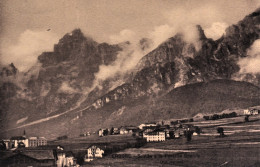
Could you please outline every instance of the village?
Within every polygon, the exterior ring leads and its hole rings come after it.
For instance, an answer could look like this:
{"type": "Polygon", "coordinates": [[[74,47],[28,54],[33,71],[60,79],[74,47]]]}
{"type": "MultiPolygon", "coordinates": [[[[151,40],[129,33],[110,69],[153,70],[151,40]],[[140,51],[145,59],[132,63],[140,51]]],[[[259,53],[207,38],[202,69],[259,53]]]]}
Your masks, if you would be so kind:
{"type": "Polygon", "coordinates": [[[211,114],[207,115],[195,116],[192,118],[162,120],[155,122],[143,123],[138,126],[128,126],[114,127],[99,129],[94,132],[87,132],[79,135],[79,137],[71,139],[66,135],[58,137],[55,141],[49,141],[44,137],[26,136],[26,130],[23,131],[23,135],[19,136],[14,136],[9,139],[4,139],[0,140],[0,166],[52,166],[63,167],[82,166],[123,150],[130,148],[140,148],[149,143],[156,143],[168,141],[174,142],[180,139],[184,140],[188,143],[193,140],[193,136],[207,135],[204,132],[204,128],[213,127],[220,138],[225,137],[225,125],[230,124],[247,122],[259,120],[260,109],[256,107],[257,108],[248,108],[241,113],[235,112],[228,112],[211,114]],[[205,122],[207,123],[205,127],[205,122]]]}

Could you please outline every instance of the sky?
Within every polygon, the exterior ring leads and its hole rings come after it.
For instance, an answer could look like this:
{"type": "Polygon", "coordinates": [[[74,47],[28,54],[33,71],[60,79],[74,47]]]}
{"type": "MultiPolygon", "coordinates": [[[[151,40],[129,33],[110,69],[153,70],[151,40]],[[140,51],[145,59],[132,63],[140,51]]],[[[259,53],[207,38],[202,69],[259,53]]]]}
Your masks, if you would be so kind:
{"type": "MultiPolygon", "coordinates": [[[[186,34],[192,34],[192,29],[188,28],[192,25],[199,24],[205,29],[205,34],[215,39],[223,34],[226,27],[236,23],[250,13],[260,6],[260,0],[157,0],[54,0],[1,0],[0,5],[0,60],[1,64],[8,64],[12,62],[22,71],[35,64],[40,53],[44,51],[51,51],[53,48],[53,44],[57,43],[62,36],[76,28],[80,28],[86,36],[89,36],[98,42],[118,43],[127,40],[136,40],[142,37],[147,37],[152,38],[157,45],[172,35],[179,31],[185,31],[186,34]]],[[[193,40],[193,36],[187,35],[187,40],[193,40]]]]}

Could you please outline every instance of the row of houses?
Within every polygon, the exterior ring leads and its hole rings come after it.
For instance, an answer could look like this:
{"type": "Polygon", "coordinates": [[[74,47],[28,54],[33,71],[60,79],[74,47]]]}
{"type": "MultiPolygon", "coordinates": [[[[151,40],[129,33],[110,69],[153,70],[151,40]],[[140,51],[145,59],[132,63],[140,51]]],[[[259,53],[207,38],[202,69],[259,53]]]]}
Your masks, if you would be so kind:
{"type": "Polygon", "coordinates": [[[101,136],[112,135],[118,135],[131,134],[135,133],[138,129],[138,127],[132,126],[121,126],[120,128],[112,127],[113,128],[99,129],[98,132],[98,136],[103,137],[101,136]]]}
{"type": "Polygon", "coordinates": [[[226,118],[231,118],[236,117],[240,115],[250,116],[251,115],[256,115],[260,114],[260,108],[252,108],[254,107],[246,109],[241,112],[240,111],[232,112],[214,113],[216,114],[206,115],[202,117],[206,120],[214,120],[226,118]]]}
{"type": "Polygon", "coordinates": [[[256,108],[250,108],[245,110],[244,111],[244,115],[256,115],[260,114],[260,109],[256,108]]]}
{"type": "MultiPolygon", "coordinates": [[[[163,120],[161,124],[152,123],[142,124],[137,127],[141,129],[140,134],[144,138],[149,142],[157,142],[164,141],[167,139],[179,138],[180,136],[184,135],[188,132],[192,132],[193,135],[197,135],[201,132],[200,128],[195,126],[189,125],[189,122],[193,122],[193,121],[192,117],[191,119],[187,118],[188,119],[183,119],[170,121],[170,124],[166,125],[164,125],[163,120]]],[[[227,113],[208,115],[210,116],[204,116],[204,119],[211,120],[226,118],[236,117],[238,113],[234,112],[231,112],[233,113],[227,113]]],[[[260,114],[260,108],[251,108],[244,110],[244,115],[256,115],[260,114]]]]}
{"type": "Polygon", "coordinates": [[[70,151],[66,151],[60,146],[48,146],[50,147],[30,148],[19,148],[14,151],[10,151],[0,152],[1,156],[0,161],[0,166],[8,166],[12,167],[20,166],[18,167],[38,166],[49,166],[66,167],[64,166],[70,167],[77,166],[76,159],[72,152],[70,151]]]}
{"type": "Polygon", "coordinates": [[[44,137],[31,137],[27,138],[26,136],[14,136],[9,139],[4,139],[2,140],[4,143],[6,147],[6,149],[11,149],[21,147],[34,147],[47,145],[47,139],[44,137]]]}
{"type": "MultiPolygon", "coordinates": [[[[9,150],[0,152],[0,166],[12,166],[16,167],[17,166],[21,167],[34,166],[49,166],[66,167],[70,167],[79,166],[78,162],[77,161],[79,157],[75,156],[77,155],[78,150],[74,151],[64,149],[64,147],[59,145],[58,146],[48,145],[50,146],[45,146],[34,148],[19,148],[13,151],[9,150]]],[[[95,159],[102,158],[104,155],[105,149],[99,145],[93,144],[88,146],[88,147],[81,150],[83,153],[82,157],[79,158],[84,158],[84,162],[89,162],[94,160],[95,159]]]]}
{"type": "Polygon", "coordinates": [[[183,120],[179,120],[170,122],[170,125],[166,124],[162,123],[164,122],[158,123],[153,122],[151,123],[145,123],[141,124],[138,126],[123,126],[119,128],[103,129],[99,129],[98,134],[101,138],[101,136],[112,135],[118,135],[131,134],[134,136],[146,139],[147,142],[159,142],[164,141],[167,139],[171,139],[178,138],[183,135],[186,130],[189,129],[193,128],[194,132],[195,131],[197,130],[193,127],[182,124],[182,122],[185,123],[192,121],[193,120],[187,119],[183,120]]]}

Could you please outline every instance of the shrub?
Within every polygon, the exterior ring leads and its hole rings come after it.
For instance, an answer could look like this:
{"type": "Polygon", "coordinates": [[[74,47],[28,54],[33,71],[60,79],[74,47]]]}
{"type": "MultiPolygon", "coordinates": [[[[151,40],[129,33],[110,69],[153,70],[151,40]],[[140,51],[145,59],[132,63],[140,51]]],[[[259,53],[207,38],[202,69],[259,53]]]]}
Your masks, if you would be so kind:
{"type": "Polygon", "coordinates": [[[202,117],[206,120],[209,120],[209,116],[204,116],[202,117]]]}

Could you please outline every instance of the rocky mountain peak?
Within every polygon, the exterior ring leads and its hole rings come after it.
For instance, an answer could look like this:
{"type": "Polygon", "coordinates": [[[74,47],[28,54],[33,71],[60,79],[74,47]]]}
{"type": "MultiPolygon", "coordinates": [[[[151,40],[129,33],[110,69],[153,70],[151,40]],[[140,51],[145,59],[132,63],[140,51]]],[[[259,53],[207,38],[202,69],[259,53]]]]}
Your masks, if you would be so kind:
{"type": "Polygon", "coordinates": [[[98,43],[96,42],[90,37],[86,37],[81,30],[82,29],[76,28],[78,29],[74,29],[71,33],[68,33],[63,36],[64,37],[60,39],[58,45],[61,45],[65,43],[76,42],[76,43],[79,42],[88,42],[88,44],[92,44],[96,45],[98,43]]]}
{"type": "Polygon", "coordinates": [[[93,40],[92,38],[84,36],[84,35],[80,29],[76,29],[69,33],[65,34],[63,37],[63,38],[60,39],[58,44],[54,46],[54,52],[62,52],[67,49],[78,49],[78,47],[80,47],[84,45],[95,46],[98,44],[98,43],[93,40]]]}
{"type": "Polygon", "coordinates": [[[199,25],[196,26],[196,27],[199,33],[199,38],[200,40],[204,40],[207,39],[204,32],[203,28],[199,25]]]}
{"type": "Polygon", "coordinates": [[[18,70],[12,62],[11,64],[10,64],[7,66],[3,67],[1,71],[0,72],[0,76],[4,77],[15,76],[17,74],[18,70]]]}
{"type": "Polygon", "coordinates": [[[73,60],[77,61],[82,61],[83,58],[89,55],[96,54],[97,50],[98,43],[91,38],[89,37],[85,37],[81,30],[80,29],[76,29],[69,33],[65,34],[59,41],[58,44],[54,44],[54,51],[52,52],[45,52],[41,54],[38,58],[38,59],[43,65],[44,66],[48,66],[56,64],[61,62],[73,60]]]}

